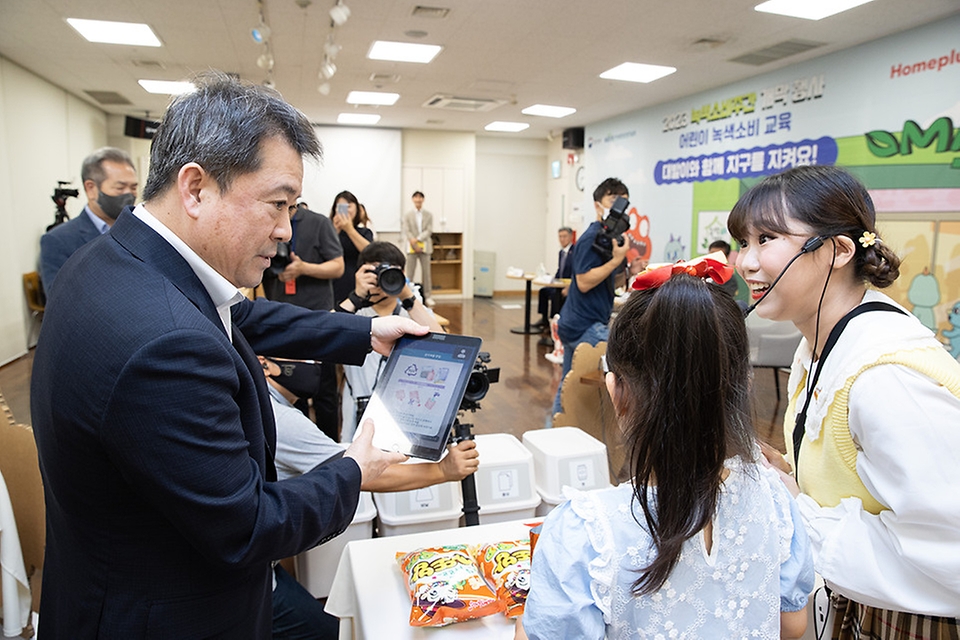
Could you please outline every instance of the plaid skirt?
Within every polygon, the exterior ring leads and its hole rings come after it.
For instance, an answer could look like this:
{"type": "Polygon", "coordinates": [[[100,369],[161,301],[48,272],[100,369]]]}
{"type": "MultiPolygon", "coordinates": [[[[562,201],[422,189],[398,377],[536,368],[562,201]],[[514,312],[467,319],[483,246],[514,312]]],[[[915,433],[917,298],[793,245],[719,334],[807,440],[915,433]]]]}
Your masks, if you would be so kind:
{"type": "Polygon", "coordinates": [[[960,621],[956,618],[932,616],[880,609],[860,604],[832,592],[830,605],[834,618],[831,636],[834,640],[960,640],[960,621]]]}

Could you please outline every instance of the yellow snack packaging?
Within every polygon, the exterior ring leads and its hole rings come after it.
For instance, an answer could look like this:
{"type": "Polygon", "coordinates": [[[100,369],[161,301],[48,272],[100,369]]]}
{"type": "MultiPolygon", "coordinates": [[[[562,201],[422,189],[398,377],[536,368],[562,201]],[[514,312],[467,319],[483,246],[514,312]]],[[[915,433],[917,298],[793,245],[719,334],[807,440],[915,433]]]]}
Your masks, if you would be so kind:
{"type": "Polygon", "coordinates": [[[515,618],[523,613],[530,583],[530,542],[526,540],[514,540],[482,545],[477,548],[475,556],[479,568],[486,581],[495,587],[498,598],[504,606],[504,612],[508,618],[515,618]]]}
{"type": "Polygon", "coordinates": [[[466,545],[452,545],[439,547],[430,547],[396,555],[400,568],[406,578],[408,591],[412,601],[410,626],[440,626],[493,614],[503,610],[503,606],[481,576],[466,545]]]}

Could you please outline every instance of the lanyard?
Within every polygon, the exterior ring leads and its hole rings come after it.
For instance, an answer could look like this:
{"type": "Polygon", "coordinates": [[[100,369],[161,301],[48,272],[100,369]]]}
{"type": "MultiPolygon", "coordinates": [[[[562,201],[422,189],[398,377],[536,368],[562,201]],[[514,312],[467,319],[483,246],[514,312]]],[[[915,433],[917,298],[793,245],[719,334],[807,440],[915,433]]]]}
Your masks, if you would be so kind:
{"type": "Polygon", "coordinates": [[[819,361],[815,370],[801,411],[796,417],[793,435],[795,469],[798,476],[798,466],[799,450],[802,443],[808,411],[818,379],[828,356],[839,339],[842,332],[850,320],[863,313],[871,311],[891,311],[907,315],[904,311],[888,303],[880,301],[871,301],[855,307],[842,318],[831,331],[821,353],[819,361]]]}

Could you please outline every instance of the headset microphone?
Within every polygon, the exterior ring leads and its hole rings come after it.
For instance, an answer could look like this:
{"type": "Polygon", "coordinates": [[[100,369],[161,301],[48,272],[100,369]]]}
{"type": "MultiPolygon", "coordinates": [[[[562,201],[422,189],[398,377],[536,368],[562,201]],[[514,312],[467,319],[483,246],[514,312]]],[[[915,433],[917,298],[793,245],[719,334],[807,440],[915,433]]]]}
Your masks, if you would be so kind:
{"type": "Polygon", "coordinates": [[[748,307],[744,312],[745,319],[763,300],[780,280],[792,264],[803,255],[817,250],[823,245],[824,241],[833,236],[815,236],[806,241],[799,252],[794,256],[790,260],[777,276],[773,282],[758,300],[748,307]]]}

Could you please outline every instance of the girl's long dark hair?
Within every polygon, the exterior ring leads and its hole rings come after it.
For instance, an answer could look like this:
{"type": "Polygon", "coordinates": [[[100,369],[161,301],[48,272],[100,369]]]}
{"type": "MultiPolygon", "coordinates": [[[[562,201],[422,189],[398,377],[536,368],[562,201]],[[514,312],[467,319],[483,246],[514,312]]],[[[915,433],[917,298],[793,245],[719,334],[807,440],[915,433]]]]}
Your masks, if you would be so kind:
{"type": "Polygon", "coordinates": [[[748,391],[751,373],[747,338],[741,310],[730,295],[714,284],[683,274],[674,276],[658,288],[633,293],[612,324],[606,357],[609,369],[618,377],[619,388],[614,403],[618,410],[633,474],[634,493],[654,542],[656,555],[632,586],[636,597],[657,591],[677,564],[683,543],[704,528],[713,519],[721,487],[721,475],[725,458],[735,456],[752,461],[754,442],[748,391]],[[647,491],[655,486],[655,498],[647,491]]]}

